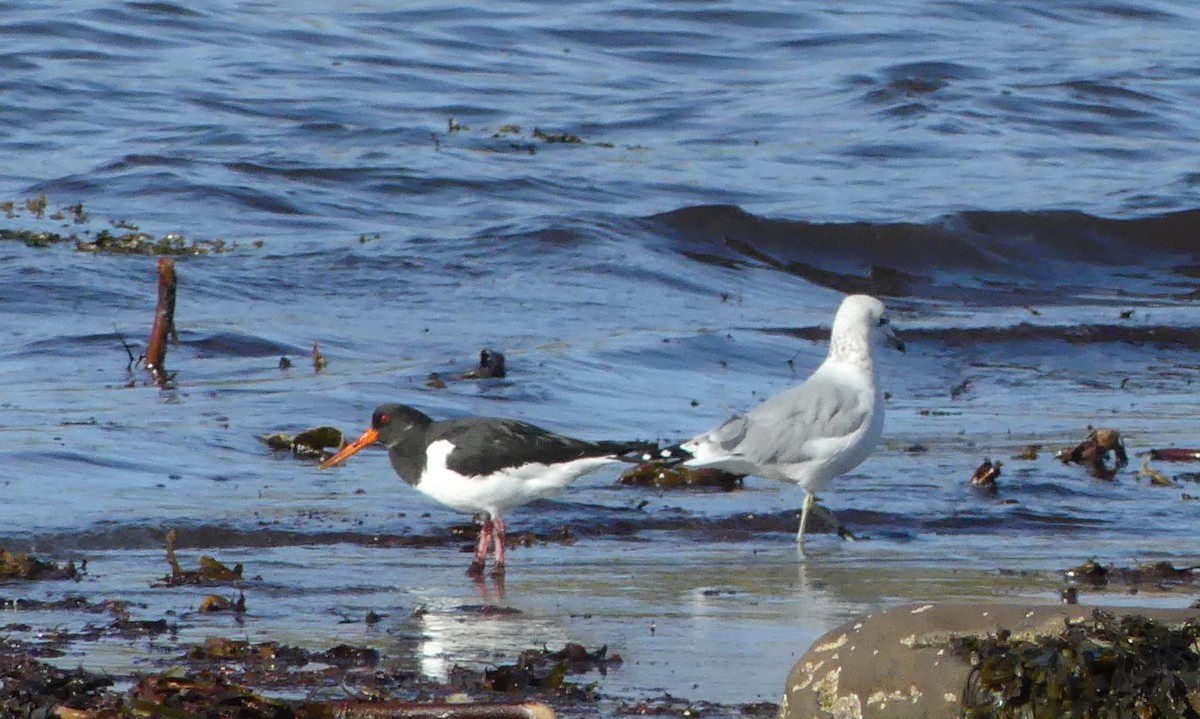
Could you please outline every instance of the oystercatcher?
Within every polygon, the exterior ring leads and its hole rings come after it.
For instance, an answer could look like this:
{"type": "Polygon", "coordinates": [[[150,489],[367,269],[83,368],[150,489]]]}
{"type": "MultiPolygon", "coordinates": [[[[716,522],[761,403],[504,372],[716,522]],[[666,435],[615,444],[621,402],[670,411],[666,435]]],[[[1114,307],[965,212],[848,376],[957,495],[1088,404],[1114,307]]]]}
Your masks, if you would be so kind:
{"type": "Polygon", "coordinates": [[[498,418],[467,418],[436,421],[413,407],[391,403],[380,406],[373,412],[370,429],[319,466],[323,469],[338,464],[376,441],[386,447],[393,467],[403,480],[425,494],[456,510],[484,515],[475,557],[467,573],[476,577],[483,573],[489,548],[495,548],[494,574],[504,574],[506,525],[503,516],[511,509],[559,492],[576,479],[611,462],[658,448],[650,442],[587,441],[560,435],[522,421],[498,418]]]}

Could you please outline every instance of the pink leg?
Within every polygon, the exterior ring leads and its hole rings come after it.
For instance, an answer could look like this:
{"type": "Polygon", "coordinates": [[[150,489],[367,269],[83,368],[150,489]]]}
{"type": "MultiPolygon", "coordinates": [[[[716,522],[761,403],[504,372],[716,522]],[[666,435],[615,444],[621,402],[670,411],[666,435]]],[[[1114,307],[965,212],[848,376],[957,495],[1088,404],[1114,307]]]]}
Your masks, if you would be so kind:
{"type": "Polygon", "coordinates": [[[492,518],[486,518],[483,522],[481,528],[477,548],[474,559],[467,571],[467,575],[477,576],[482,575],[486,561],[487,554],[494,537],[493,527],[494,525],[492,518]]]}
{"type": "Polygon", "coordinates": [[[493,520],[495,527],[494,541],[495,555],[495,565],[493,571],[493,575],[503,575],[505,571],[505,550],[506,526],[503,519],[497,516],[493,520]]]}

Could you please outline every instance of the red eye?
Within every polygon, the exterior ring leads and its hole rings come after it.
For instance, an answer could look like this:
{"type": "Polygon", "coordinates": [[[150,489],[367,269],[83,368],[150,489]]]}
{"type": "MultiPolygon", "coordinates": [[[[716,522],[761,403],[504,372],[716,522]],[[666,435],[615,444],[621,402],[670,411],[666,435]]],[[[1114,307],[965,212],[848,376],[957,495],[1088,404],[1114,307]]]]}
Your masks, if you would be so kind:
{"type": "Polygon", "coordinates": [[[383,414],[378,417],[378,424],[389,424],[391,421],[391,416],[387,414],[383,414]]]}

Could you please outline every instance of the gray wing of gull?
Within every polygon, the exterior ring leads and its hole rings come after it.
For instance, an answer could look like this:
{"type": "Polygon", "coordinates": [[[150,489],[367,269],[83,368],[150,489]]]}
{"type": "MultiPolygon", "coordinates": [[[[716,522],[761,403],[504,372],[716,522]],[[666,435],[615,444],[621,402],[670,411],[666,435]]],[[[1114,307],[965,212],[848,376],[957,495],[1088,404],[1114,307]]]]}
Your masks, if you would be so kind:
{"type": "Polygon", "coordinates": [[[802,462],[812,458],[811,440],[836,438],[849,435],[861,429],[869,420],[869,399],[862,390],[814,376],[804,383],[768,399],[745,415],[733,418],[693,441],[717,446],[725,454],[744,457],[751,462],[769,464],[788,464],[802,462]]]}

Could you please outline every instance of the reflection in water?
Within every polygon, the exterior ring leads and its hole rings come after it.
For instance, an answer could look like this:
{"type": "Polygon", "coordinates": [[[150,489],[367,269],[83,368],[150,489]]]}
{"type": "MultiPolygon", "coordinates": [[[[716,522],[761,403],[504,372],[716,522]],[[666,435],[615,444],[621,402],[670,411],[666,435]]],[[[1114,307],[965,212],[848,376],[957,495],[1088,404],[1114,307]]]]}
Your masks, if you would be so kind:
{"type": "Polygon", "coordinates": [[[465,596],[432,598],[413,614],[412,633],[417,642],[416,654],[419,671],[427,678],[438,681],[447,681],[453,668],[458,665],[475,669],[500,663],[511,663],[525,650],[545,647],[560,648],[569,641],[569,633],[563,625],[562,617],[533,615],[506,603],[505,581],[503,577],[492,577],[490,582],[482,578],[473,581],[473,589],[483,603],[461,603],[465,596]]]}
{"type": "Polygon", "coordinates": [[[492,582],[494,587],[494,591],[488,587],[488,582],[486,578],[482,576],[474,576],[473,579],[476,592],[485,603],[502,603],[506,601],[505,582],[505,574],[492,574],[492,582]]]}

